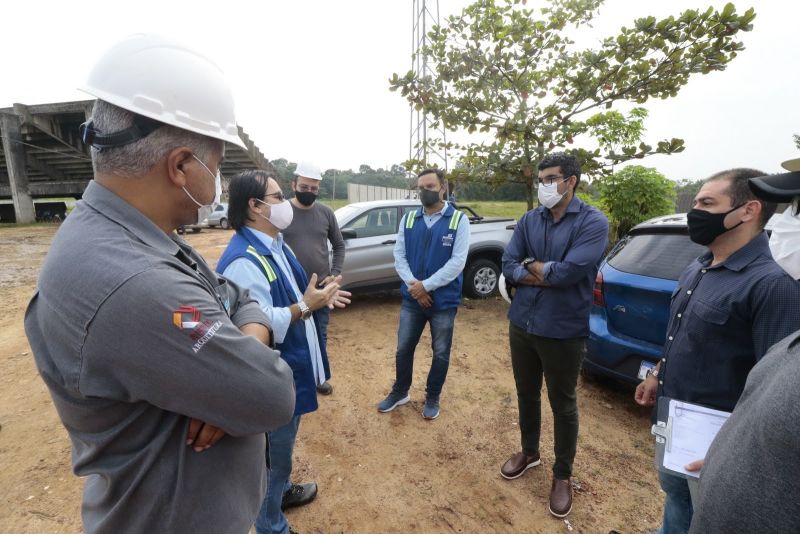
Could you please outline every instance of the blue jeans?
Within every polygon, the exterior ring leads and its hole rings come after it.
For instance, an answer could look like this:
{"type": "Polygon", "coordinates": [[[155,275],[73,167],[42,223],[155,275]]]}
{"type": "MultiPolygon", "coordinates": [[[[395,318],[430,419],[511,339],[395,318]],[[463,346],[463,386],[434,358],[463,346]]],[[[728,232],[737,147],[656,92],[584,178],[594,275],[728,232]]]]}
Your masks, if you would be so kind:
{"type": "Polygon", "coordinates": [[[291,487],[292,455],[300,420],[300,415],[294,417],[287,425],[267,433],[269,445],[267,452],[269,456],[268,467],[266,472],[267,484],[267,491],[256,521],[256,533],[261,534],[286,534],[289,530],[289,525],[281,509],[281,504],[284,493],[291,487]]]}
{"type": "Polygon", "coordinates": [[[404,299],[401,306],[398,333],[398,343],[396,355],[396,380],[392,391],[404,394],[408,392],[412,382],[414,352],[427,322],[430,324],[433,358],[427,380],[426,395],[431,398],[438,398],[440,394],[448,371],[454,324],[457,308],[435,311],[421,308],[418,304],[409,302],[404,299]]]}
{"type": "Polygon", "coordinates": [[[661,487],[666,494],[664,507],[663,524],[657,534],[686,534],[689,530],[693,514],[693,508],[691,500],[688,480],[682,477],[669,474],[659,471],[659,479],[661,487]]]}

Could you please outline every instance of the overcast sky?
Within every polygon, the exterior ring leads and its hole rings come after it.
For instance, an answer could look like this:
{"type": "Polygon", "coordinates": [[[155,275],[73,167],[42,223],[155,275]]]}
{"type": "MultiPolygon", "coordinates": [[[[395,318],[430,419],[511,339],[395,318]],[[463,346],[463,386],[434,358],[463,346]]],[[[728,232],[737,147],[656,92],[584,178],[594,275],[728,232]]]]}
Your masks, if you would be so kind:
{"type": "MultiPolygon", "coordinates": [[[[148,32],[167,34],[205,53],[222,67],[236,94],[237,119],[268,159],[312,159],[323,168],[356,169],[362,162],[378,169],[408,159],[409,109],[404,99],[388,90],[388,79],[393,72],[404,73],[410,68],[412,0],[253,2],[162,1],[142,0],[136,3],[10,2],[3,5],[2,56],[3,73],[0,79],[0,108],[19,102],[28,105],[87,98],[75,89],[82,81],[99,55],[114,42],[131,33],[148,32]]],[[[758,14],[753,32],[742,34],[746,49],[724,72],[694,77],[675,99],[648,102],[647,141],[680,136],[688,146],[681,155],[650,157],[641,163],[656,167],[671,179],[702,178],[724,168],[747,166],[778,172],[780,161],[800,155],[792,141],[792,133],[800,133],[800,48],[794,38],[800,15],[800,2],[793,0],[752,0],[747,3],[735,2],[740,13],[754,5],[758,14]]],[[[719,1],[607,0],[591,32],[581,34],[581,43],[591,45],[641,16],[679,14],[683,9],[725,5],[719,1]]],[[[440,18],[460,11],[469,2],[462,0],[440,0],[440,18]]]]}

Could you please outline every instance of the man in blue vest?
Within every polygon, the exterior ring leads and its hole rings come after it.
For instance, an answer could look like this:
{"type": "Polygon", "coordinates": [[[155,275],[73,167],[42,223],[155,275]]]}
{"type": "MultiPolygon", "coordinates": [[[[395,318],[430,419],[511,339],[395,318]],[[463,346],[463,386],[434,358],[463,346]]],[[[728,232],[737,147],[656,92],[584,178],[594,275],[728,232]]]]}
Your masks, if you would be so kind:
{"type": "Polygon", "coordinates": [[[251,296],[257,300],[270,321],[277,350],[292,369],[296,394],[295,413],[290,423],[267,434],[267,491],[256,522],[257,534],[285,534],[291,531],[281,508],[306,504],[317,495],[316,483],[291,484],[292,454],[301,415],[317,410],[316,387],[331,377],[324,343],[317,325],[317,312],[331,303],[343,308],[350,293],[339,291],[340,276],[321,289],[317,289],[317,275],[312,273],[310,281],[289,247],[284,244],[281,231],[291,224],[293,211],[272,174],[258,170],[248,170],[234,177],[230,182],[228,218],[236,232],[217,265],[217,271],[249,291],[251,296]]]}
{"type": "Polygon", "coordinates": [[[461,300],[463,273],[469,248],[469,220],[445,200],[447,189],[443,171],[436,169],[426,169],[418,175],[419,195],[423,208],[406,214],[401,220],[394,250],[395,267],[403,282],[401,286],[402,300],[398,333],[398,345],[396,355],[396,380],[389,395],[378,404],[378,410],[384,413],[410,401],[408,393],[412,380],[414,352],[426,323],[430,323],[433,357],[432,364],[428,375],[423,417],[429,421],[439,416],[439,398],[448,370],[455,316],[461,300]]]}

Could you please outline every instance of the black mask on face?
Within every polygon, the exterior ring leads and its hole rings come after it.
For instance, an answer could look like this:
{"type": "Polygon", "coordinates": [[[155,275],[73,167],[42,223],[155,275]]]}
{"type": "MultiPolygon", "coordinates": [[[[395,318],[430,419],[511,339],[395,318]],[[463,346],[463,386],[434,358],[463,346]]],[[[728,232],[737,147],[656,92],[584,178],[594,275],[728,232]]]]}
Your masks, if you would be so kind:
{"type": "Polygon", "coordinates": [[[318,195],[310,191],[306,192],[300,191],[296,191],[295,196],[300,203],[305,206],[311,206],[315,201],[318,195]]]}
{"type": "Polygon", "coordinates": [[[420,200],[424,207],[428,208],[437,204],[440,200],[439,191],[434,191],[422,189],[419,194],[420,200]]]}
{"type": "Polygon", "coordinates": [[[724,224],[724,220],[726,216],[745,204],[741,204],[724,213],[712,213],[704,210],[696,209],[692,209],[687,215],[687,222],[690,239],[694,242],[701,245],[706,246],[713,242],[716,238],[726,232],[734,229],[743,223],[743,220],[730,228],[726,228],[724,224]]]}

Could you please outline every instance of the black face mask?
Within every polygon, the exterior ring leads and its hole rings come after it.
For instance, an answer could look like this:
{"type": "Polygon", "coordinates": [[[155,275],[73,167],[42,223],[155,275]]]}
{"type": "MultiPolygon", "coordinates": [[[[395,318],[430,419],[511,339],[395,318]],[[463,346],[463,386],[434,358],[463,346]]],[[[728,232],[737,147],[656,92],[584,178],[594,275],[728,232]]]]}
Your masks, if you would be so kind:
{"type": "Polygon", "coordinates": [[[440,191],[434,191],[423,189],[419,194],[420,200],[424,207],[428,208],[434,206],[441,200],[439,195],[440,191]]]}
{"type": "Polygon", "coordinates": [[[692,209],[687,215],[687,222],[690,239],[694,242],[701,245],[706,246],[713,242],[716,238],[726,232],[734,229],[743,223],[743,220],[730,228],[726,228],[724,224],[724,220],[726,216],[745,204],[741,204],[724,213],[712,213],[704,210],[692,209]]]}
{"type": "Polygon", "coordinates": [[[306,192],[300,191],[296,191],[295,196],[300,203],[305,206],[311,206],[315,201],[318,195],[310,191],[306,192]]]}

